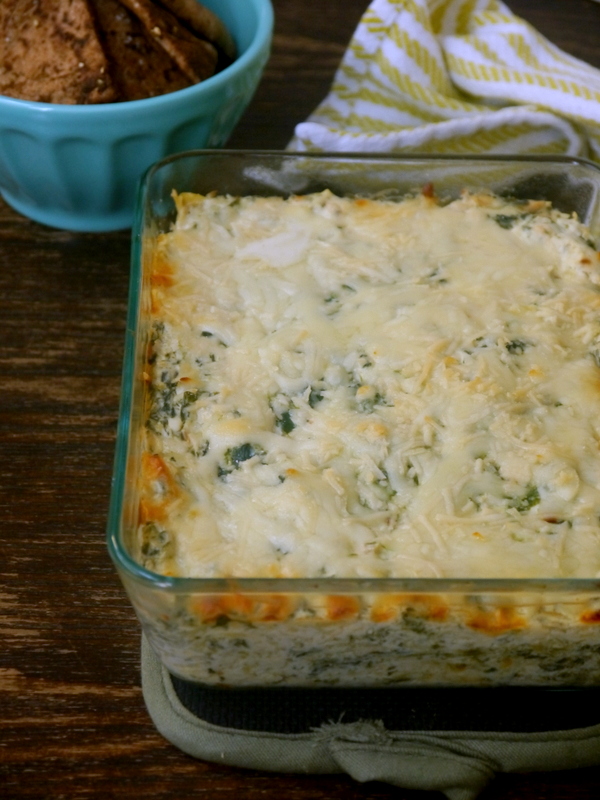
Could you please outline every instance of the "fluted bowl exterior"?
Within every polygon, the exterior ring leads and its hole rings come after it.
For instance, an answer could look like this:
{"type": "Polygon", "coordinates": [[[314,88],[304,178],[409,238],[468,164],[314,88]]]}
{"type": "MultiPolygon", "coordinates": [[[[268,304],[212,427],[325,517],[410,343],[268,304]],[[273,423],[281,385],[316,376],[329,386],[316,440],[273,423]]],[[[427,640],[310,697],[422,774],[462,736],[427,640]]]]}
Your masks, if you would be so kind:
{"type": "Polygon", "coordinates": [[[13,208],[35,221],[58,228],[77,231],[107,231],[127,228],[132,224],[135,194],[139,178],[151,164],[170,154],[197,148],[218,148],[224,145],[254,94],[269,56],[273,24],[273,12],[270,0],[203,0],[203,4],[217,13],[230,31],[237,45],[238,57],[234,63],[218,74],[195,86],[149,99],[99,105],[62,105],[26,101],[0,96],[0,193],[13,208]]]}

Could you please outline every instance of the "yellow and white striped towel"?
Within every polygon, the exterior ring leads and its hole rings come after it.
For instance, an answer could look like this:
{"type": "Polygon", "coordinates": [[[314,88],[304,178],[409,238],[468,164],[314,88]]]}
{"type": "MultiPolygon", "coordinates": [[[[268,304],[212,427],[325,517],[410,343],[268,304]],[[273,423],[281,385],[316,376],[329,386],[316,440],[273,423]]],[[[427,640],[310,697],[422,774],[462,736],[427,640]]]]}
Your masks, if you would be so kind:
{"type": "Polygon", "coordinates": [[[332,151],[453,153],[566,154],[583,156],[600,161],[600,71],[560,50],[498,0],[374,0],[363,15],[334,79],[331,92],[305,123],[297,125],[290,149],[301,151],[332,151]]]}

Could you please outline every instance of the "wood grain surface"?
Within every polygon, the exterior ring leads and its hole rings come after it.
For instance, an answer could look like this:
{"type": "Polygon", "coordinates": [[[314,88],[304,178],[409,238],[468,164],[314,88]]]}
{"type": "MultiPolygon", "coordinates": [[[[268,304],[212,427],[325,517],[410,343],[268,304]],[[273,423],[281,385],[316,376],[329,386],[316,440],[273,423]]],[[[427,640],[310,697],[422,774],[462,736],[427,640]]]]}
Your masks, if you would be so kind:
{"type": "MultiPolygon", "coordinates": [[[[81,800],[85,798],[195,798],[231,800],[441,800],[440,794],[411,792],[380,783],[357,784],[345,776],[299,776],[247,771],[194,761],[158,735],[146,713],[140,688],[138,625],[107,555],[104,538],[117,416],[127,297],[130,241],[128,233],[76,235],[38,226],[0,203],[0,445],[2,457],[0,484],[0,797],[81,800]]],[[[305,118],[326,93],[349,38],[367,4],[366,0],[275,0],[276,27],[272,57],[259,90],[231,140],[232,147],[281,148],[290,140],[295,124],[305,118]]],[[[565,50],[600,68],[600,4],[589,0],[508,0],[508,5],[565,50]]],[[[600,768],[498,777],[480,800],[580,800],[600,797],[600,768]]]]}

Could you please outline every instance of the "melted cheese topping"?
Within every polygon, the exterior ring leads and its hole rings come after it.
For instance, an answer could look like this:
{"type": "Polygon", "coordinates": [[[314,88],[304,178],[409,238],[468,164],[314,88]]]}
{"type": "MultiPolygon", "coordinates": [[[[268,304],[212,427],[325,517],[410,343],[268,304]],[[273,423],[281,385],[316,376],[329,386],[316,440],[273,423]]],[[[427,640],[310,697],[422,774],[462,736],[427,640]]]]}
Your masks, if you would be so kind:
{"type": "Polygon", "coordinates": [[[600,257],[582,224],[540,202],[513,204],[492,196],[467,194],[445,206],[426,196],[401,201],[342,199],[327,192],[291,199],[178,195],[178,222],[157,243],[153,275],[153,321],[139,538],[141,563],[156,572],[180,576],[357,577],[580,577],[600,574],[600,257]]]}

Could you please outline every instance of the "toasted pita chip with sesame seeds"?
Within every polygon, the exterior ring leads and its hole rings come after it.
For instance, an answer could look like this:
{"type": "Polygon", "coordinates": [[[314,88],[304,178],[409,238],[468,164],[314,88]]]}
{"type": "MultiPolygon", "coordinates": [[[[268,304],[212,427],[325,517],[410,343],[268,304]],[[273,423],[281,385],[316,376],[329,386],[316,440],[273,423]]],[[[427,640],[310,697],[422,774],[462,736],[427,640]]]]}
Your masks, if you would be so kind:
{"type": "Polygon", "coordinates": [[[184,74],[194,83],[200,82],[215,73],[218,59],[218,51],[214,45],[190,32],[175,16],[165,9],[149,0],[120,0],[123,6],[136,15],[146,30],[173,60],[184,74]]]}
{"type": "Polygon", "coordinates": [[[221,50],[230,61],[234,61],[236,54],[236,46],[230,33],[218,16],[195,0],[158,0],[158,2],[198,35],[213,43],[217,48],[221,50]]]}
{"type": "Polygon", "coordinates": [[[189,79],[153,37],[148,36],[140,20],[117,0],[89,0],[98,22],[100,39],[111,65],[113,77],[119,93],[119,98],[124,101],[137,100],[169,93],[193,85],[189,79]]]}
{"type": "Polygon", "coordinates": [[[106,103],[118,99],[106,56],[100,44],[87,0],[3,0],[0,4],[0,94],[21,99],[50,103],[75,104],[106,103]]]}

